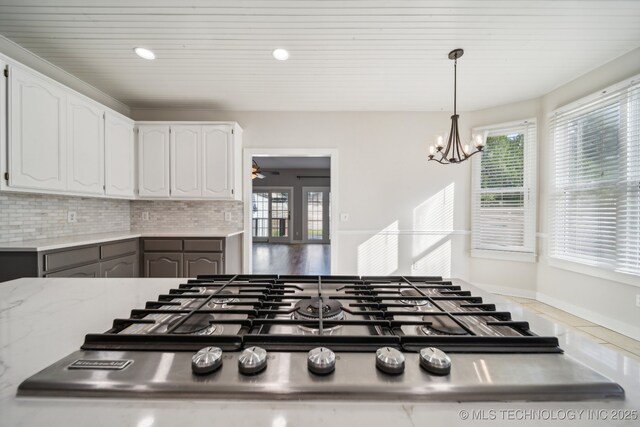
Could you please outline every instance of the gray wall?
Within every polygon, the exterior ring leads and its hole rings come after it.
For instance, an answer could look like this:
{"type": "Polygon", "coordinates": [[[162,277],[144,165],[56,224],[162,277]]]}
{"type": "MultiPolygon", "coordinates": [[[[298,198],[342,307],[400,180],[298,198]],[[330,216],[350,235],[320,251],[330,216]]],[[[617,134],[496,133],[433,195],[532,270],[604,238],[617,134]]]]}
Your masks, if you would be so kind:
{"type": "Polygon", "coordinates": [[[279,169],[280,175],[272,175],[269,170],[263,169],[264,179],[257,179],[253,180],[253,188],[268,187],[293,187],[293,208],[292,212],[293,224],[293,241],[299,241],[303,240],[302,225],[302,187],[311,187],[330,186],[330,178],[302,178],[298,179],[297,176],[330,176],[330,169],[279,169]]]}

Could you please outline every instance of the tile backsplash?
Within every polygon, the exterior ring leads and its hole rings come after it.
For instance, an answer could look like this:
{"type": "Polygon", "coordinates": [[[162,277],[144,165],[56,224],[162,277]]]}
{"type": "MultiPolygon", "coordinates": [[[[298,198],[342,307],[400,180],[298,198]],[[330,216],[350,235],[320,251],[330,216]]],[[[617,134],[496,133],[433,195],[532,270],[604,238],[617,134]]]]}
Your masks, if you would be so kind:
{"type": "Polygon", "coordinates": [[[127,200],[120,200],[28,194],[21,194],[4,192],[0,194],[0,243],[10,242],[93,233],[126,231],[130,230],[131,202],[127,200]],[[68,223],[68,212],[76,212],[76,222],[68,223]]]}
{"type": "Polygon", "coordinates": [[[170,230],[183,231],[197,229],[222,229],[239,230],[243,228],[243,203],[239,201],[146,201],[136,200],[131,202],[131,229],[138,231],[155,231],[170,230]],[[149,219],[144,221],[143,216],[144,212],[148,213],[149,219]],[[225,221],[225,213],[230,214],[229,221],[225,221]]]}
{"type": "Polygon", "coordinates": [[[212,229],[239,230],[243,228],[243,203],[238,201],[137,201],[15,193],[3,192],[0,196],[0,243],[15,242],[104,232],[151,231],[167,230],[184,231],[196,229],[212,229]],[[68,212],[75,212],[77,222],[68,222],[68,212]],[[148,212],[149,220],[143,220],[143,212],[148,212]],[[225,213],[229,214],[229,220],[225,221],[225,213]]]}

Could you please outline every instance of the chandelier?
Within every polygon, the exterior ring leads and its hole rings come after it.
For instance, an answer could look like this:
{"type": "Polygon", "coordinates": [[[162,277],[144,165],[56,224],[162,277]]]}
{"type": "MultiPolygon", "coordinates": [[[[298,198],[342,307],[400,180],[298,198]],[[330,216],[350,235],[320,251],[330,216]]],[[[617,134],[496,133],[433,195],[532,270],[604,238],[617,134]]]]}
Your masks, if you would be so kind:
{"type": "Polygon", "coordinates": [[[429,147],[429,161],[435,161],[442,164],[455,164],[463,162],[472,156],[482,151],[485,143],[482,135],[476,135],[473,139],[474,151],[470,151],[470,143],[463,146],[460,140],[460,133],[458,127],[458,122],[459,116],[457,113],[456,93],[457,79],[457,61],[464,53],[463,49],[456,49],[449,52],[448,57],[450,60],[454,60],[454,110],[451,119],[451,127],[447,138],[447,134],[437,136],[434,145],[429,147]],[[444,142],[446,138],[447,142],[446,147],[444,142]]]}

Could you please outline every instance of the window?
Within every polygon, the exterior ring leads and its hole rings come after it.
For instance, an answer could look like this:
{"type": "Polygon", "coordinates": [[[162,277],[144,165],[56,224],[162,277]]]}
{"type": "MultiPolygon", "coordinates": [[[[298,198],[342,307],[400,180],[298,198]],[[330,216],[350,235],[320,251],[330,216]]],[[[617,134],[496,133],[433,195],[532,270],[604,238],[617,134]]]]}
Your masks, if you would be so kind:
{"type": "Polygon", "coordinates": [[[625,82],[554,112],[551,121],[551,136],[554,148],[553,154],[554,174],[552,189],[552,228],[550,252],[553,258],[589,265],[596,268],[640,276],[640,80],[636,79],[625,82]]]}
{"type": "Polygon", "coordinates": [[[532,119],[525,121],[474,129],[474,133],[484,134],[485,142],[484,152],[473,159],[473,176],[472,255],[531,261],[535,261],[536,199],[535,181],[536,135],[536,120],[532,119]]]}

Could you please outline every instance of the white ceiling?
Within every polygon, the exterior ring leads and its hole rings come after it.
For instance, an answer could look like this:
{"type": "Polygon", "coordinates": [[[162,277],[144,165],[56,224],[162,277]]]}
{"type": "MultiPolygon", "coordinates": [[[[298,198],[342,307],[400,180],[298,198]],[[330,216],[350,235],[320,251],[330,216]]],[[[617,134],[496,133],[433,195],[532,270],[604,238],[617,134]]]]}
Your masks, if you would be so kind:
{"type": "Polygon", "coordinates": [[[249,1],[227,0],[4,0],[0,6],[0,34],[10,39],[132,107],[189,107],[234,110],[446,110],[452,109],[452,63],[446,57],[451,48],[465,48],[466,54],[459,62],[459,109],[470,110],[538,97],[588,71],[640,46],[640,1],[518,1],[481,1],[355,0],[341,1],[277,0],[249,1]],[[140,45],[156,51],[156,61],[139,60],[131,49],[140,45]],[[290,50],[291,59],[282,63],[273,59],[270,52],[278,46],[290,50]]]}
{"type": "Polygon", "coordinates": [[[297,169],[330,169],[330,157],[256,157],[253,158],[263,170],[297,169]]]}

